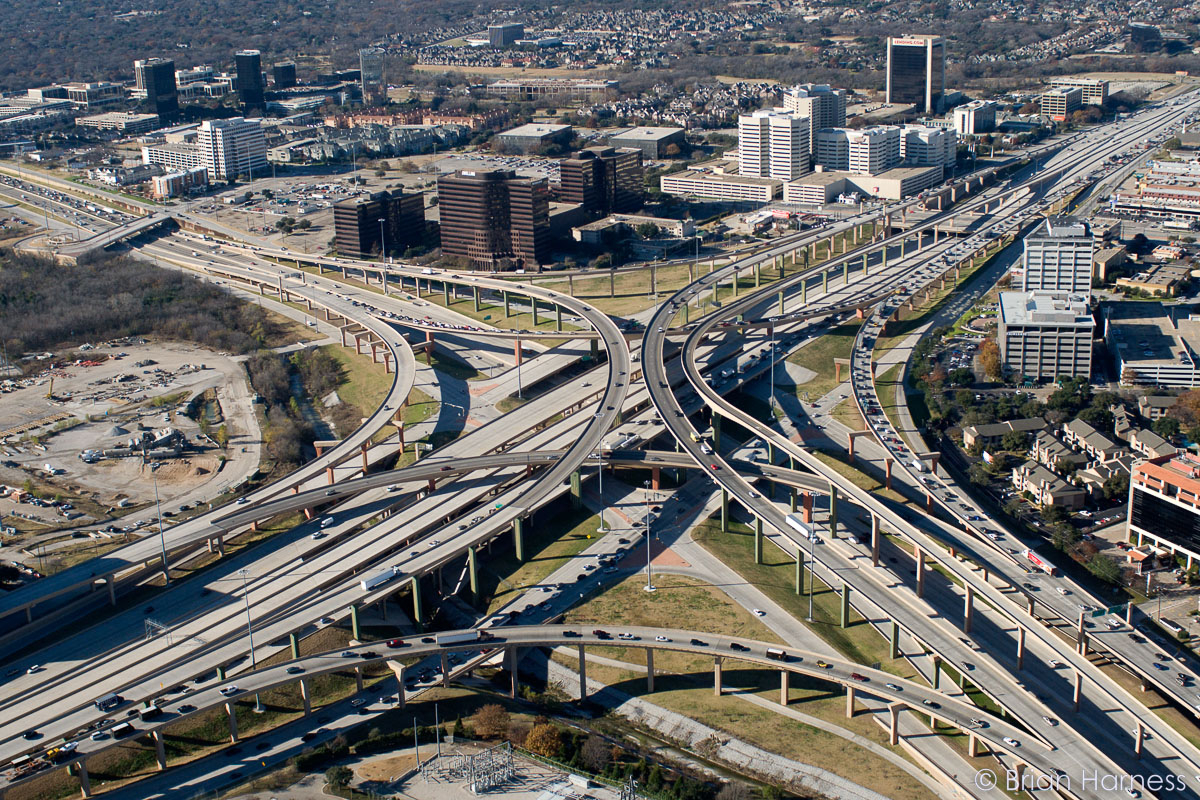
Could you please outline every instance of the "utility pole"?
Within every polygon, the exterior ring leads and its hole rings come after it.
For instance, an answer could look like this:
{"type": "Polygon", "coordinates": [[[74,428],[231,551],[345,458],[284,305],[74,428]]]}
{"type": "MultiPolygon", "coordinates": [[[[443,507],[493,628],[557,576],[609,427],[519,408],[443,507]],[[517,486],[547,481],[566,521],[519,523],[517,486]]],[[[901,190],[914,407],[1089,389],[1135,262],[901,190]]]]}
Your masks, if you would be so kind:
{"type": "MultiPolygon", "coordinates": [[[[252,617],[251,618],[247,581],[248,570],[242,568],[238,573],[242,578],[245,609],[248,629],[248,633],[252,671],[256,671],[257,669],[253,640],[252,617]]],[[[253,712],[260,714],[264,713],[266,709],[262,706],[260,694],[256,692],[255,697],[256,704],[253,712]]]]}
{"type": "Polygon", "coordinates": [[[646,559],[646,577],[647,581],[644,590],[648,592],[652,592],[657,591],[652,582],[651,565],[651,533],[650,488],[651,484],[648,480],[644,481],[645,497],[645,535],[647,552],[646,559]]]}

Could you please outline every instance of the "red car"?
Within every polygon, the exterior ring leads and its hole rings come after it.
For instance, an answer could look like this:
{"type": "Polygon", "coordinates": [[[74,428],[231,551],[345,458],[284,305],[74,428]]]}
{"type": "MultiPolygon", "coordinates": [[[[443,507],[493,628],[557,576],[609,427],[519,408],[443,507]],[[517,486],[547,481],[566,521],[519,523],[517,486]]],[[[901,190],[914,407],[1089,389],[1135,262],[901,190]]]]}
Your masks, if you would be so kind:
{"type": "Polygon", "coordinates": [[[715,471],[719,469],[719,465],[715,463],[711,463],[713,464],[710,464],[711,469],[715,471]]]}
{"type": "Polygon", "coordinates": [[[863,682],[868,682],[869,678],[856,672],[853,672],[850,677],[855,680],[863,682]]]}

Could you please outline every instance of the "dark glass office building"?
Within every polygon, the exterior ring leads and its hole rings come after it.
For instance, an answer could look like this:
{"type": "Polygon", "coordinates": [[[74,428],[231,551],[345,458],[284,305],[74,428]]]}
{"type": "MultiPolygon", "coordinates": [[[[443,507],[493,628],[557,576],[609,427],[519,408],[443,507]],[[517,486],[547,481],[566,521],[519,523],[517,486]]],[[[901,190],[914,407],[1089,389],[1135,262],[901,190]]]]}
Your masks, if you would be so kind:
{"type": "Polygon", "coordinates": [[[1189,569],[1200,556],[1200,458],[1187,452],[1144,460],[1134,465],[1130,479],[1128,531],[1138,546],[1149,544],[1167,551],[1186,560],[1189,569]]]}
{"type": "Polygon", "coordinates": [[[235,62],[238,85],[238,92],[245,110],[255,109],[262,111],[265,106],[263,76],[262,72],[261,53],[257,50],[243,50],[235,54],[235,62]]]}
{"type": "Polygon", "coordinates": [[[296,65],[294,61],[284,61],[273,64],[273,76],[274,84],[277,89],[287,88],[296,86],[297,82],[296,71],[296,65]]]}
{"type": "Polygon", "coordinates": [[[136,88],[145,92],[147,104],[151,112],[159,115],[161,121],[166,122],[176,117],[179,111],[177,86],[175,72],[175,64],[173,60],[160,58],[152,58],[134,61],[136,88]]]}
{"type": "Polygon", "coordinates": [[[549,194],[547,181],[543,178],[518,177],[512,170],[471,170],[442,176],[438,181],[438,192],[442,255],[469,259],[473,268],[494,270],[522,268],[531,269],[548,260],[550,251],[549,194]]]}
{"type": "Polygon", "coordinates": [[[381,252],[398,254],[423,241],[425,231],[424,200],[421,194],[404,194],[399,191],[380,191],[369,195],[348,198],[334,204],[335,246],[338,253],[358,258],[378,256],[381,252]]]}
{"type": "Polygon", "coordinates": [[[634,148],[594,147],[575,152],[571,157],[560,162],[561,189],[560,196],[563,202],[582,204],[586,211],[604,215],[637,211],[644,204],[643,161],[641,150],[634,148]]]}
{"type": "Polygon", "coordinates": [[[912,35],[900,38],[889,37],[887,43],[887,70],[886,101],[890,104],[913,104],[919,113],[936,114],[944,111],[945,77],[945,40],[938,36],[920,35],[912,35]]]}

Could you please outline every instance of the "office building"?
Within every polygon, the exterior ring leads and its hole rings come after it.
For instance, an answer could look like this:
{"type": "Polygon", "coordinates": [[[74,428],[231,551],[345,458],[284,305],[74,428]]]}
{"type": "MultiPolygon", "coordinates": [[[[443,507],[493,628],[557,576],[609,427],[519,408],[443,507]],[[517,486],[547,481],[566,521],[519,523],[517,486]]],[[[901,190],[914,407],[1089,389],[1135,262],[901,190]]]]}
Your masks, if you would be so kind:
{"type": "Polygon", "coordinates": [[[531,269],[548,260],[550,251],[549,192],[546,179],[519,177],[511,170],[465,170],[438,178],[438,191],[442,254],[468,259],[474,268],[495,269],[518,268],[531,269]]]}
{"type": "Polygon", "coordinates": [[[957,159],[957,136],[954,130],[910,125],[901,127],[900,136],[900,160],[908,166],[941,166],[946,169],[953,170],[957,159]]]}
{"type": "Polygon", "coordinates": [[[382,48],[365,48],[359,50],[360,66],[360,81],[363,103],[370,105],[381,103],[386,100],[386,87],[384,65],[386,51],[382,48]]]}
{"type": "Polygon", "coordinates": [[[289,88],[297,85],[296,66],[295,62],[290,60],[274,63],[272,69],[274,86],[278,89],[289,88]]]}
{"type": "Polygon", "coordinates": [[[809,120],[798,112],[777,108],[760,110],[739,116],[739,174],[748,177],[770,178],[785,181],[795,180],[810,171],[809,152],[809,120]]]}
{"type": "Polygon", "coordinates": [[[896,126],[874,126],[857,130],[842,128],[825,129],[818,131],[817,162],[827,170],[840,170],[865,175],[875,175],[900,165],[901,129],[896,126]]]}
{"type": "Polygon", "coordinates": [[[996,104],[990,101],[974,101],[968,104],[954,108],[954,129],[959,136],[972,136],[990,132],[995,129],[996,121],[996,104]]]}
{"type": "Polygon", "coordinates": [[[1004,366],[1018,377],[1030,380],[1054,380],[1061,376],[1091,378],[1092,342],[1095,325],[1089,309],[1089,295],[1039,291],[1035,292],[1000,292],[998,327],[998,341],[1004,366]]]}
{"type": "Polygon", "coordinates": [[[1110,84],[1107,80],[1068,77],[1052,78],[1049,85],[1053,88],[1060,88],[1064,89],[1079,88],[1082,93],[1082,104],[1087,105],[1103,105],[1109,97],[1110,84]]]}
{"type": "Polygon", "coordinates": [[[783,94],[783,106],[785,110],[797,112],[809,119],[809,136],[810,156],[815,154],[816,140],[816,132],[821,129],[845,127],[846,117],[846,92],[842,89],[835,89],[828,85],[820,84],[802,84],[792,88],[783,94]]]}
{"type": "Polygon", "coordinates": [[[1093,236],[1086,221],[1072,217],[1054,217],[1043,220],[1024,240],[1022,291],[1090,293],[1093,267],[1093,236]]]}
{"type": "Polygon", "coordinates": [[[612,132],[608,138],[609,144],[615,147],[640,149],[646,159],[656,159],[669,158],[679,154],[686,145],[684,128],[664,127],[636,127],[612,132]],[[669,150],[673,144],[675,149],[669,150]]]}
{"type": "Polygon", "coordinates": [[[943,111],[945,88],[945,42],[942,37],[929,35],[910,35],[900,38],[887,38],[886,102],[890,104],[913,104],[918,113],[939,114],[943,111]]]}
{"type": "Polygon", "coordinates": [[[335,247],[339,254],[360,258],[379,255],[382,251],[391,254],[401,253],[423,240],[425,225],[423,196],[419,194],[405,194],[399,190],[385,191],[344,199],[334,204],[335,247]]]}
{"type": "Polygon", "coordinates": [[[489,25],[487,29],[489,45],[496,48],[505,48],[513,46],[518,40],[524,38],[525,32],[524,25],[520,23],[505,23],[489,25]]]}
{"type": "Polygon", "coordinates": [[[194,167],[189,169],[156,176],[152,177],[153,195],[156,199],[165,199],[179,196],[206,189],[208,185],[208,170],[204,167],[194,167]]]}
{"type": "Polygon", "coordinates": [[[263,170],[267,167],[265,133],[258,119],[231,118],[219,120],[206,120],[200,126],[196,143],[203,157],[203,165],[208,168],[210,180],[228,180],[244,175],[252,179],[254,172],[263,170]]]}
{"type": "Polygon", "coordinates": [[[179,111],[176,79],[174,62],[170,59],[152,58],[134,61],[135,80],[138,93],[144,97],[151,111],[163,120],[175,119],[179,111]]]}
{"type": "Polygon", "coordinates": [[[1200,458],[1189,452],[1161,456],[1134,464],[1131,471],[1128,516],[1128,531],[1140,547],[1148,543],[1184,558],[1186,568],[1190,569],[1200,557],[1200,458]]]}
{"type": "Polygon", "coordinates": [[[265,106],[264,88],[261,59],[261,53],[257,50],[244,50],[236,53],[235,60],[238,92],[245,110],[257,110],[261,112],[265,106]]]}
{"type": "Polygon", "coordinates": [[[1082,89],[1075,87],[1073,88],[1058,88],[1052,89],[1042,94],[1039,99],[1039,105],[1040,113],[1054,121],[1065,121],[1068,115],[1081,109],[1083,104],[1082,98],[1083,94],[1082,89]]]}
{"type": "Polygon", "coordinates": [[[109,105],[123,101],[126,97],[125,87],[120,84],[108,82],[91,82],[81,83],[77,82],[64,84],[61,88],[66,91],[66,98],[75,108],[88,110],[109,105]]]}
{"type": "Polygon", "coordinates": [[[143,133],[159,127],[160,121],[158,114],[139,114],[123,112],[107,112],[102,114],[78,118],[76,124],[83,127],[89,127],[101,130],[111,130],[126,134],[143,133]]]}
{"type": "Polygon", "coordinates": [[[499,133],[496,140],[509,151],[524,153],[539,152],[554,146],[565,146],[570,143],[573,132],[572,126],[566,124],[530,123],[499,133]]]}
{"type": "Polygon", "coordinates": [[[199,65],[189,68],[175,70],[175,79],[177,87],[183,86],[196,83],[204,83],[212,81],[216,76],[214,69],[211,65],[199,65]]]}
{"type": "Polygon", "coordinates": [[[635,211],[644,204],[642,152],[636,148],[592,147],[577,152],[560,162],[561,198],[563,202],[581,204],[586,212],[605,215],[635,211]]]}

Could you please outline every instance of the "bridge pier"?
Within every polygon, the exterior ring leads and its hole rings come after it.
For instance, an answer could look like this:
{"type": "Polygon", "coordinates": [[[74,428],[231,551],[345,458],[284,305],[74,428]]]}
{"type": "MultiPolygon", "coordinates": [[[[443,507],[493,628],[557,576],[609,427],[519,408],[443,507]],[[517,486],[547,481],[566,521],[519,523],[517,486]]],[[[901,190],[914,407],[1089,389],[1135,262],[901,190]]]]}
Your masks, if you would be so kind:
{"type": "Polygon", "coordinates": [[[1024,627],[1018,627],[1017,648],[1016,664],[1018,669],[1022,671],[1025,653],[1025,648],[1026,632],[1024,627]]]}
{"type": "Polygon", "coordinates": [[[890,718],[890,724],[889,739],[890,743],[893,747],[899,745],[899,739],[898,722],[901,706],[897,704],[890,704],[888,707],[890,718]]]}
{"type": "Polygon", "coordinates": [[[82,798],[90,798],[92,794],[91,789],[89,775],[84,760],[75,761],[75,767],[80,783],[82,798]]]}
{"type": "Polygon", "coordinates": [[[479,588],[477,562],[477,548],[473,545],[468,548],[467,555],[470,591],[474,600],[479,600],[479,588]]]}
{"type": "Polygon", "coordinates": [[[723,694],[722,679],[722,656],[715,656],[713,669],[714,679],[714,695],[719,697],[723,694]]]}
{"type": "Polygon", "coordinates": [[[933,674],[932,687],[935,691],[939,691],[942,663],[940,656],[934,655],[932,659],[933,663],[933,674]]]}
{"type": "Polygon", "coordinates": [[[238,731],[235,705],[231,700],[224,704],[228,716],[230,736],[230,742],[235,744],[238,740],[238,731]]]}
{"type": "Polygon", "coordinates": [[[657,466],[652,467],[651,488],[656,491],[661,489],[661,467],[657,466]]]}
{"type": "Polygon", "coordinates": [[[151,736],[155,744],[156,759],[158,771],[164,771],[167,766],[167,762],[162,731],[157,729],[151,732],[151,736]]]}
{"type": "Polygon", "coordinates": [[[925,555],[919,546],[914,546],[916,561],[916,593],[919,598],[923,597],[924,587],[925,559],[925,555]]]}
{"type": "Polygon", "coordinates": [[[846,686],[846,705],[845,712],[847,719],[855,717],[856,707],[856,689],[852,686],[846,686]]]}
{"type": "Polygon", "coordinates": [[[721,494],[721,532],[728,532],[729,528],[729,498],[728,491],[722,487],[721,494]]]}
{"type": "MultiPolygon", "coordinates": [[[[110,574],[105,577],[109,598],[110,605],[115,606],[116,604],[115,587],[115,575],[110,574]]],[[[209,538],[208,543],[209,547],[208,548],[210,553],[213,552],[213,540],[209,538]]],[[[27,608],[27,612],[31,610],[31,608],[27,608]]],[[[218,536],[218,541],[221,539],[218,536]]]]}
{"type": "Polygon", "coordinates": [[[517,339],[514,344],[514,352],[515,366],[520,366],[522,363],[522,349],[521,340],[517,339]]]}
{"type": "Polygon", "coordinates": [[[586,669],[586,650],[584,644],[578,644],[578,669],[579,691],[579,701],[582,702],[586,700],[588,696],[586,669]]]}
{"type": "Polygon", "coordinates": [[[1075,712],[1079,712],[1081,705],[1082,683],[1083,676],[1081,672],[1076,671],[1074,674],[1073,701],[1073,707],[1075,712]]]}
{"type": "MultiPolygon", "coordinates": [[[[869,277],[868,254],[864,253],[862,257],[862,277],[869,277]]],[[[854,243],[857,244],[857,241],[854,243]]]]}
{"type": "MultiPolygon", "coordinates": [[[[889,639],[890,657],[893,661],[900,657],[900,648],[899,643],[900,629],[898,624],[893,620],[890,624],[890,635],[889,639]]],[[[935,682],[936,680],[936,672],[937,666],[935,661],[935,682]]]]}
{"type": "Polygon", "coordinates": [[[1077,627],[1077,650],[1081,656],[1087,657],[1088,652],[1087,637],[1085,629],[1083,612],[1080,612],[1077,627]]]}
{"type": "Polygon", "coordinates": [[[830,487],[829,501],[830,505],[829,510],[829,527],[831,539],[837,539],[838,515],[838,491],[836,486],[832,485],[830,487]]]}
{"type": "Polygon", "coordinates": [[[570,501],[573,509],[578,509],[582,506],[581,491],[581,475],[579,470],[574,470],[570,475],[570,501]]]}
{"type": "Polygon", "coordinates": [[[973,620],[973,606],[974,590],[972,586],[966,584],[965,589],[963,630],[965,634],[970,634],[973,620]]]}
{"type": "Polygon", "coordinates": [[[851,591],[849,584],[843,583],[841,591],[840,604],[840,627],[844,629],[848,627],[850,614],[850,604],[849,600],[851,591]]]}
{"type": "Polygon", "coordinates": [[[414,575],[410,577],[410,589],[412,594],[413,606],[413,617],[414,625],[418,631],[423,629],[422,621],[423,617],[422,608],[420,579],[419,575],[414,575]]]}
{"type": "Polygon", "coordinates": [[[813,496],[811,492],[806,491],[802,493],[802,521],[807,524],[812,524],[813,508],[813,496]]]}
{"type": "Polygon", "coordinates": [[[358,614],[358,607],[355,603],[348,606],[352,631],[352,638],[360,642],[362,641],[360,634],[358,614]]]}
{"type": "Polygon", "coordinates": [[[449,674],[450,666],[447,653],[444,652],[440,654],[440,666],[442,673],[442,684],[443,688],[449,688],[450,678],[449,674]]]}
{"type": "Polygon", "coordinates": [[[789,703],[790,683],[790,672],[787,670],[780,670],[780,704],[786,707],[789,703]]]}
{"type": "Polygon", "coordinates": [[[363,668],[359,665],[354,667],[356,683],[356,691],[361,693],[364,688],[363,668]]]}
{"type": "Polygon", "coordinates": [[[871,538],[872,560],[873,566],[878,566],[880,554],[880,522],[878,516],[872,514],[871,521],[871,538]]]}
{"type": "Polygon", "coordinates": [[[761,518],[755,518],[755,525],[754,548],[755,564],[763,564],[763,526],[761,518]]]}
{"type": "Polygon", "coordinates": [[[294,632],[289,634],[289,643],[292,660],[300,659],[299,639],[297,635],[294,632]]]}
{"type": "Polygon", "coordinates": [[[524,550],[523,531],[523,519],[519,516],[513,519],[513,531],[515,555],[518,562],[524,562],[525,558],[524,550]]]}
{"type": "Polygon", "coordinates": [[[968,746],[967,753],[968,757],[973,758],[979,757],[980,753],[978,736],[973,733],[969,733],[968,738],[968,746]]]}
{"type": "Polygon", "coordinates": [[[798,543],[795,567],[795,592],[798,596],[802,594],[803,578],[803,553],[798,543]]]}
{"type": "Polygon", "coordinates": [[[1136,721],[1134,751],[1135,757],[1140,760],[1142,756],[1143,746],[1143,742],[1145,734],[1145,729],[1143,724],[1140,720],[1136,721]]]}
{"type": "Polygon", "coordinates": [[[310,716],[312,712],[311,703],[311,696],[306,677],[299,680],[299,687],[301,696],[303,703],[305,716],[310,716]]]}
{"type": "Polygon", "coordinates": [[[654,660],[654,652],[652,648],[646,648],[646,653],[647,671],[646,675],[647,683],[647,692],[654,692],[655,675],[654,660]]]}

